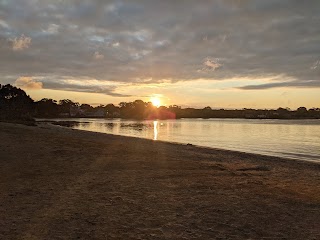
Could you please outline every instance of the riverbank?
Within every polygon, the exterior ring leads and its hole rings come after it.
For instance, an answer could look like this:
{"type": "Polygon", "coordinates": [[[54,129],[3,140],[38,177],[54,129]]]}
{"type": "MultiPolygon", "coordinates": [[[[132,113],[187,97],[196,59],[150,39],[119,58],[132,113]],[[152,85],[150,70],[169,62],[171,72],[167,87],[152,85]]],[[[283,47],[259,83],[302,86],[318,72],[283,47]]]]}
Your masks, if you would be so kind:
{"type": "Polygon", "coordinates": [[[204,148],[126,137],[74,130],[47,124],[42,124],[36,127],[0,123],[0,158],[1,162],[0,175],[0,239],[54,239],[58,238],[137,239],[257,239],[265,238],[277,239],[317,239],[320,235],[320,164],[221,150],[204,148]]]}

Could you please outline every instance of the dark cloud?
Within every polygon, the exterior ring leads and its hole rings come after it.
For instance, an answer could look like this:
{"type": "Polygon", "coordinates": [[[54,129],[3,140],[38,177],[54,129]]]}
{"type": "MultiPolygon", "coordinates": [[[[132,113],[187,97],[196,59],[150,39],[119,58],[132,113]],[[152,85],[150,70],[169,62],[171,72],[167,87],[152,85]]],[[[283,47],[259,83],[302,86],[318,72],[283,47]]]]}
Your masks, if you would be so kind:
{"type": "Polygon", "coordinates": [[[239,87],[238,88],[238,89],[249,90],[260,90],[274,88],[290,87],[303,88],[320,88],[320,80],[307,80],[303,81],[298,81],[280,82],[271,83],[256,85],[250,85],[239,87]]]}
{"type": "Polygon", "coordinates": [[[67,83],[63,82],[62,83],[57,81],[55,82],[49,81],[47,81],[43,83],[42,87],[45,89],[63,90],[66,91],[82,92],[93,93],[99,93],[115,97],[130,97],[131,95],[116,93],[116,86],[100,86],[87,84],[83,85],[67,83]]]}
{"type": "MultiPolygon", "coordinates": [[[[54,76],[78,78],[86,77],[94,79],[125,83],[130,82],[144,82],[147,78],[156,83],[165,79],[172,81],[190,81],[201,78],[220,80],[241,77],[253,78],[257,79],[261,78],[279,76],[292,80],[289,87],[320,87],[316,79],[320,78],[319,62],[320,56],[320,1],[316,0],[303,1],[299,0],[248,0],[244,1],[232,0],[175,1],[137,0],[110,1],[100,0],[70,0],[66,1],[32,0],[2,0],[0,4],[0,73],[3,77],[1,81],[12,76],[54,76]],[[14,43],[19,51],[14,51],[14,43]]],[[[70,87],[57,79],[56,85],[66,89],[91,92],[96,90],[78,86],[70,87]]],[[[258,86],[245,86],[240,89],[259,89],[288,84],[287,80],[282,83],[276,82],[258,86]]],[[[111,95],[116,94],[114,90],[101,90],[111,95]]]]}

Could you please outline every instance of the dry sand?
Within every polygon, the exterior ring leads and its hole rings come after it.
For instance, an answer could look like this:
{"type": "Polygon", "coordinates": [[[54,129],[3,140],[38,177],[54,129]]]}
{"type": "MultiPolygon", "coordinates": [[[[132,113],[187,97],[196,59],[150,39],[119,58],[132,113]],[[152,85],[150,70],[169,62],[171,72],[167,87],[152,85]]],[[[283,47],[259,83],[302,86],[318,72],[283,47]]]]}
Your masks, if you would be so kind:
{"type": "Polygon", "coordinates": [[[37,127],[0,123],[0,239],[320,239],[320,164],[235,152],[204,148],[125,137],[80,131],[44,124],[37,127]]]}

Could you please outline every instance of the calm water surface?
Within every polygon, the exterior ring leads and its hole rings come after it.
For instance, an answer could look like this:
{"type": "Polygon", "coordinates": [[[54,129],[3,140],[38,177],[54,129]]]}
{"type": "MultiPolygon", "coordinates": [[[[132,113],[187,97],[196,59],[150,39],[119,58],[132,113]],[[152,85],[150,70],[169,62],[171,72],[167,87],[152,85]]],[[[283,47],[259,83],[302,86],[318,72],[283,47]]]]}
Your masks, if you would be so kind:
{"type": "MultiPolygon", "coordinates": [[[[320,161],[320,120],[259,120],[237,119],[190,119],[168,120],[146,121],[139,121],[115,119],[91,119],[75,118],[67,120],[74,121],[79,121],[80,123],[72,128],[77,129],[106,133],[165,141],[184,143],[189,143],[201,146],[226,149],[267,155],[284,157],[312,161],[320,161]]],[[[64,121],[67,119],[55,119],[64,121]]]]}

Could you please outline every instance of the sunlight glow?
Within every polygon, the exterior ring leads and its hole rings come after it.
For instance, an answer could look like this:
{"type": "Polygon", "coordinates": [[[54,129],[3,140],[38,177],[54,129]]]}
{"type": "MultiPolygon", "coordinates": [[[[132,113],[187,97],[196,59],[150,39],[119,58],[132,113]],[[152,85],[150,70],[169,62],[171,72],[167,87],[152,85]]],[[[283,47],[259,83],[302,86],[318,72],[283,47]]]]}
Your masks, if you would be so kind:
{"type": "Polygon", "coordinates": [[[161,103],[160,99],[157,97],[152,97],[150,100],[152,104],[156,107],[160,107],[161,103]]]}

